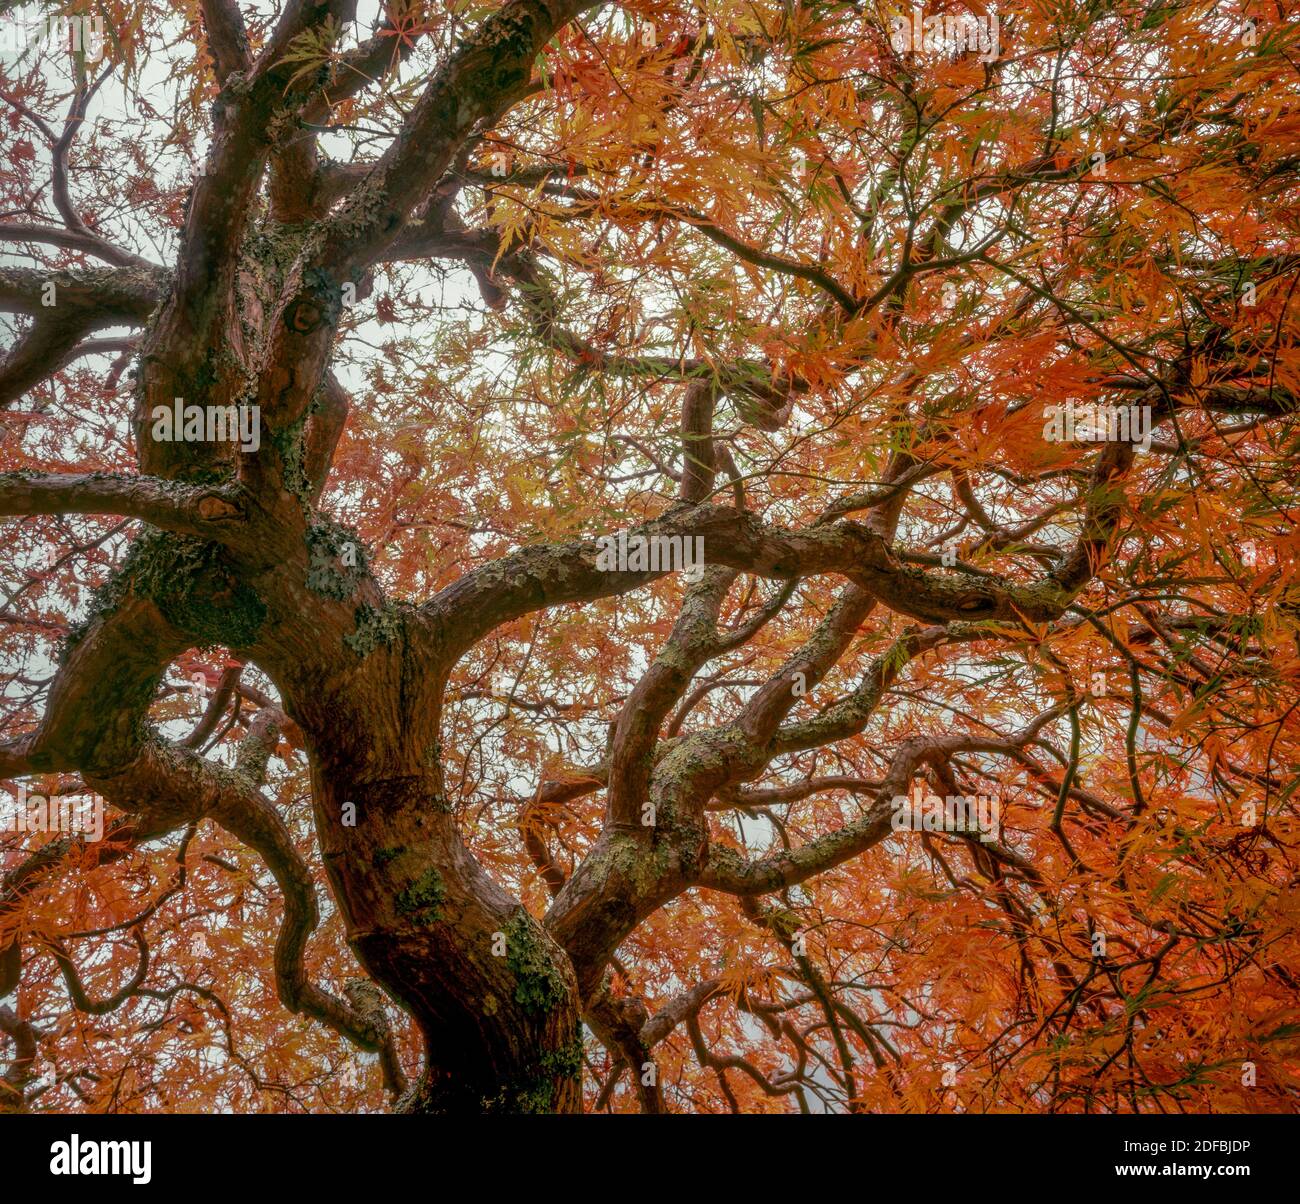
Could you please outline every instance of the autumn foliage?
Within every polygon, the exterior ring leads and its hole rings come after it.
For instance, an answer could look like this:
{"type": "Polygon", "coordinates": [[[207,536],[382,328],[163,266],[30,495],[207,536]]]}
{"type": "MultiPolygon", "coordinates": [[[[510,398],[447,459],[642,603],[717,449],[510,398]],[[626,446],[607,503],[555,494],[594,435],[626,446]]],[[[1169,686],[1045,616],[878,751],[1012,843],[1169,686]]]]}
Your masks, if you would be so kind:
{"type": "Polygon", "coordinates": [[[967,14],[997,45],[910,42],[912,6],[783,0],[300,2],[93,0],[59,10],[103,23],[102,55],[51,36],[0,57],[0,430],[0,658],[4,671],[0,819],[26,794],[95,794],[105,801],[105,834],[0,830],[0,1111],[1292,1112],[1300,1099],[1300,716],[1300,425],[1300,29],[1280,3],[928,3],[918,18],[967,14]],[[258,406],[260,445],[157,439],[152,412],[179,397],[198,406],[258,406]],[[703,547],[700,572],[598,563],[598,540],[622,532],[703,547]],[[897,801],[979,797],[993,808],[992,830],[899,830],[897,801]],[[1111,437],[1121,408],[1147,437],[1111,437]]]}

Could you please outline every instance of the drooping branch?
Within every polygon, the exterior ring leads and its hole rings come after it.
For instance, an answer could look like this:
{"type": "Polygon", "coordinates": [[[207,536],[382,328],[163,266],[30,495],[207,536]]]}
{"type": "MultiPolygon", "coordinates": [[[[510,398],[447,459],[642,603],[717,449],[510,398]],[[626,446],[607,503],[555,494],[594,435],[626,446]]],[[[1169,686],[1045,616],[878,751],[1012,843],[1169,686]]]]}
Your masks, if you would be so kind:
{"type": "Polygon", "coordinates": [[[0,408],[7,405],[80,355],[122,349],[121,340],[85,340],[90,332],[114,325],[139,326],[146,320],[163,293],[169,274],[162,269],[146,265],[112,269],[88,269],[54,270],[0,267],[0,309],[33,316],[32,324],[0,363],[0,408]]]}
{"type": "Polygon", "coordinates": [[[141,519],[158,528],[209,539],[238,542],[246,516],[246,504],[235,487],[188,486],[145,476],[101,474],[60,474],[0,473],[0,516],[51,514],[110,514],[141,519]]]}
{"type": "Polygon", "coordinates": [[[0,407],[8,405],[55,372],[76,356],[84,335],[91,327],[90,315],[80,314],[60,320],[37,319],[27,333],[19,339],[0,366],[0,407]]]}
{"type": "Polygon", "coordinates": [[[775,852],[748,862],[733,850],[715,844],[698,880],[698,885],[742,896],[756,896],[791,887],[863,853],[892,833],[893,798],[907,795],[910,782],[922,762],[960,752],[975,751],[1013,755],[1013,751],[1032,739],[1044,719],[1017,734],[1003,739],[963,734],[917,737],[904,741],[897,749],[875,797],[856,820],[793,849],[775,852]]]}
{"type": "Polygon", "coordinates": [[[116,325],[142,325],[165,294],[172,275],[167,269],[148,264],[126,267],[57,269],[0,267],[0,310],[49,318],[75,313],[82,319],[87,330],[116,325]]]}
{"type": "MultiPolygon", "coordinates": [[[[86,783],[128,814],[147,816],[153,825],[163,820],[173,826],[212,819],[261,856],[273,873],[283,895],[285,912],[275,952],[276,980],[280,999],[290,1011],[308,1014],[365,1050],[381,1051],[393,1036],[380,1031],[345,1002],[308,981],[303,960],[306,942],[320,920],[311,874],[296,849],[290,831],[257,787],[283,718],[273,711],[264,712],[244,740],[235,772],[221,772],[197,753],[157,741],[146,742],[132,761],[111,774],[86,774],[86,783]]],[[[388,1084],[395,1095],[405,1088],[404,1081],[388,1084]]],[[[389,1055],[384,1064],[396,1067],[396,1059],[389,1055]]]]}
{"type": "MultiPolygon", "coordinates": [[[[1106,492],[1098,491],[1084,537],[1068,565],[1037,581],[1018,586],[992,574],[974,581],[901,564],[880,534],[847,519],[795,531],[765,524],[752,514],[715,506],[679,507],[627,533],[629,538],[702,537],[706,562],[776,579],[831,573],[845,576],[895,611],[928,622],[992,619],[1016,621],[1018,615],[1045,622],[1058,617],[1100,564],[1100,551],[1120,511],[1116,479],[1106,476],[1106,492]]],[[[457,650],[465,650],[499,624],[537,609],[624,593],[664,575],[667,570],[600,569],[602,546],[593,540],[524,549],[469,573],[424,604],[423,614],[439,626],[446,626],[457,650]]],[[[1103,452],[1103,466],[1113,466],[1115,453],[1103,452]]]]}

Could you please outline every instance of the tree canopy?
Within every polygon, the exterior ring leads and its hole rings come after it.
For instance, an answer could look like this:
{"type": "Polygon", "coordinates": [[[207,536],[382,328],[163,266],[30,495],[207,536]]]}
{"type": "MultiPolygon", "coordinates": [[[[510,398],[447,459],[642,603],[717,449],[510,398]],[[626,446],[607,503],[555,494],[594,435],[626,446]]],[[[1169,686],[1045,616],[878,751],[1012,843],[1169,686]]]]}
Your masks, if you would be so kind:
{"type": "Polygon", "coordinates": [[[1291,1112],[1300,1100],[1300,954],[1296,807],[1300,690],[1296,397],[1300,390],[1300,30],[1280,5],[1057,0],[1014,6],[746,0],[280,1],[79,0],[52,8],[0,6],[0,330],[2,719],[0,829],[0,1111],[1291,1112]],[[69,797],[101,810],[102,832],[53,805],[69,797]]]}

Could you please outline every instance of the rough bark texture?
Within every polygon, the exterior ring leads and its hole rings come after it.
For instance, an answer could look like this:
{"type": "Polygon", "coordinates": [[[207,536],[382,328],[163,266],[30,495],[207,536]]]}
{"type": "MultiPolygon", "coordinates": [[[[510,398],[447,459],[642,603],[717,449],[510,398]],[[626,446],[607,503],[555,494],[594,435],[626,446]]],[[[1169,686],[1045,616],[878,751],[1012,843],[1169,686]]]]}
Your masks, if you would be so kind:
{"type": "MultiPolygon", "coordinates": [[[[202,6],[217,81],[212,150],[190,198],[177,263],[163,269],[117,251],[106,266],[61,272],[58,316],[43,316],[39,296],[49,272],[0,268],[0,305],[35,322],[0,374],[1,403],[60,367],[88,333],[125,322],[141,332],[132,414],[139,475],[11,474],[0,481],[0,515],[113,514],[147,524],[68,646],[39,726],[0,748],[0,773],[78,773],[123,816],[120,849],[211,820],[263,857],[285,899],[275,970],[281,1001],[384,1057],[386,1080],[399,1110],[448,1113],[580,1111],[584,1021],[635,1082],[665,1034],[685,1023],[704,1066],[758,1073],[708,1052],[695,1016],[723,987],[703,982],[655,1018],[614,984],[619,946],[649,917],[694,887],[742,898],[755,924],[795,948],[788,912],[755,902],[841,865],[889,836],[890,802],[919,774],[950,775],[952,758],[979,751],[1019,759],[1065,705],[1013,735],[946,733],[899,742],[883,781],[831,780],[870,799],[862,815],[813,841],[751,859],[710,837],[709,808],[784,801],[751,786],[778,757],[860,734],[906,666],[937,649],[1080,621],[1069,610],[1106,562],[1125,511],[1133,446],[1109,443],[1079,476],[1073,544],[1052,550],[1025,543],[1038,571],[987,572],[900,550],[898,521],[911,487],[947,470],[985,548],[1027,541],[1033,532],[998,529],[973,494],[962,458],[920,460],[897,448],[878,485],[845,496],[817,521],[787,529],[745,509],[745,487],[714,421],[723,398],[752,426],[774,433],[813,384],[753,360],[720,365],[685,357],[621,356],[566,330],[533,251],[463,225],[451,206],[482,133],[534,86],[534,61],[554,35],[592,6],[579,0],[510,0],[459,41],[410,107],[401,136],[361,171],[321,161],[311,126],[383,64],[391,43],[365,43],[347,64],[300,76],[284,52],[303,34],[352,17],[349,0],[290,4],[254,57],[234,5],[212,0],[202,6]],[[547,608],[622,594],[658,579],[667,569],[607,570],[594,540],[535,545],[473,570],[419,604],[389,598],[366,566],[364,548],[319,505],[350,400],[329,369],[347,285],[364,292],[375,264],[422,255],[469,266],[491,306],[515,304],[530,337],[590,370],[680,387],[678,497],[632,534],[704,538],[708,569],[686,589],[674,624],[613,723],[606,762],[569,781],[542,783],[534,805],[606,790],[605,826],[567,877],[526,818],[522,838],[553,898],[544,916],[535,916],[476,859],[448,800],[440,738],[448,678],[459,660],[505,623],[547,608]],[[406,1083],[381,1004],[361,986],[337,997],[310,983],[302,953],[319,916],[309,873],[261,785],[282,728],[307,752],[319,848],[355,960],[419,1028],[425,1063],[406,1083]],[[189,648],[218,646],[266,672],[280,694],[250,729],[234,770],[159,736],[148,721],[167,667],[189,648]],[[693,729],[682,720],[710,688],[701,671],[761,630],[804,578],[838,577],[839,596],[807,637],[722,725],[693,729]],[[196,406],[260,406],[261,447],[154,440],[151,413],[178,398],[196,406]],[[800,698],[833,671],[877,607],[908,622],[862,678],[812,716],[790,717],[800,698]],[[743,573],[775,599],[729,631],[719,615],[743,573]]],[[[860,296],[819,269],[745,244],[696,213],[665,208],[655,219],[685,221],[748,264],[821,289],[836,321],[864,320],[941,257],[951,212],[908,248],[894,280],[860,296]]],[[[1293,408],[1262,367],[1200,398],[1196,409],[1271,420],[1293,408]]],[[[1186,404],[1187,363],[1177,359],[1117,383],[1170,419],[1186,404]]],[[[7,1106],[22,1106],[36,1036],[5,1006],[0,1026],[14,1041],[7,1106]]],[[[794,962],[839,1042],[854,1013],[831,1002],[827,980],[796,952],[794,962]]],[[[1059,149],[980,187],[1008,191],[1060,176],[1059,149]]],[[[56,854],[45,852],[6,879],[0,907],[14,909],[56,854]]],[[[0,996],[18,982],[20,939],[13,935],[0,956],[0,996]]],[[[651,1075],[636,1088],[646,1112],[664,1107],[651,1075]]],[[[102,250],[89,230],[70,227],[65,244],[102,250]]],[[[785,1032],[777,1012],[754,1013],[775,1033],[785,1032]]],[[[759,1077],[770,1095],[796,1086],[759,1077]]],[[[852,1058],[841,1066],[852,1107],[852,1058]]]]}

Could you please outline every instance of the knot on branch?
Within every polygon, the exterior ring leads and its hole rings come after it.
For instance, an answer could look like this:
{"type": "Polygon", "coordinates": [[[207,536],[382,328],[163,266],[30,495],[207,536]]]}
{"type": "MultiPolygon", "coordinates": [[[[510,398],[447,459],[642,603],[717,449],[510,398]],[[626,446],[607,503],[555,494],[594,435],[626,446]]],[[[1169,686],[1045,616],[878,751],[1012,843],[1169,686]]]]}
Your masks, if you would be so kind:
{"type": "Polygon", "coordinates": [[[242,517],[242,513],[239,507],[228,499],[216,494],[207,494],[200,498],[197,504],[197,511],[200,517],[207,521],[219,521],[237,519],[242,517]]]}

